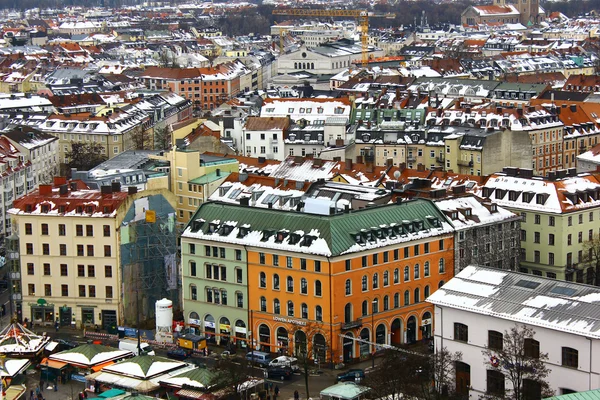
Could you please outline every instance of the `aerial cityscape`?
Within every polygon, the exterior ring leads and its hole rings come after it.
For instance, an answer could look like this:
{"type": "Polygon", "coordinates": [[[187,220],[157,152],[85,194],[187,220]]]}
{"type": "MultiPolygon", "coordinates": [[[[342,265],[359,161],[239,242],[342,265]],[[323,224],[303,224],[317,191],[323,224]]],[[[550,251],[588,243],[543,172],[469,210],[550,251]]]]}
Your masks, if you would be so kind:
{"type": "Polygon", "coordinates": [[[596,0],[445,0],[168,2],[27,0],[0,3],[0,400],[167,399],[226,400],[480,400],[600,400],[600,2],[596,0]]]}

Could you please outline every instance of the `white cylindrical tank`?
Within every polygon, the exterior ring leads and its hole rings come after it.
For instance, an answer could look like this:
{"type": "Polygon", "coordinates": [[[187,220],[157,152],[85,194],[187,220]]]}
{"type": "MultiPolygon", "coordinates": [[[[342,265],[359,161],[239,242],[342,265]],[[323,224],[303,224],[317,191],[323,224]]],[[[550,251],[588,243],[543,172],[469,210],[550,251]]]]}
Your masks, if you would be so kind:
{"type": "Polygon", "coordinates": [[[173,317],[173,304],[171,300],[164,298],[163,299],[156,301],[155,308],[156,306],[156,332],[165,332],[172,333],[173,317]]]}

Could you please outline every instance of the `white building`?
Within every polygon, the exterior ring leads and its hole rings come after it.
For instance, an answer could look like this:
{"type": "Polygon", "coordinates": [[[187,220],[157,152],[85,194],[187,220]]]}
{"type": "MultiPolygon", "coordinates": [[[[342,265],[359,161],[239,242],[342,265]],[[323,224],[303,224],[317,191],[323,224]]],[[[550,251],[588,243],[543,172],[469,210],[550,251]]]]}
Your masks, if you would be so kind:
{"type": "Polygon", "coordinates": [[[594,172],[599,170],[600,164],[600,145],[593,146],[593,148],[586,152],[577,156],[577,173],[588,172],[594,172]]]}
{"type": "MultiPolygon", "coordinates": [[[[600,385],[600,326],[597,316],[600,311],[600,288],[514,272],[474,266],[468,266],[426,300],[435,305],[435,349],[445,348],[451,352],[462,352],[462,360],[455,365],[457,391],[468,394],[474,399],[486,394],[490,385],[499,385],[497,372],[491,365],[491,360],[481,352],[490,346],[490,341],[519,324],[533,328],[535,334],[534,339],[526,342],[525,351],[549,354],[546,365],[550,371],[547,381],[556,394],[561,394],[598,389],[600,385]]],[[[512,389],[507,379],[504,383],[506,390],[512,389]]]]}

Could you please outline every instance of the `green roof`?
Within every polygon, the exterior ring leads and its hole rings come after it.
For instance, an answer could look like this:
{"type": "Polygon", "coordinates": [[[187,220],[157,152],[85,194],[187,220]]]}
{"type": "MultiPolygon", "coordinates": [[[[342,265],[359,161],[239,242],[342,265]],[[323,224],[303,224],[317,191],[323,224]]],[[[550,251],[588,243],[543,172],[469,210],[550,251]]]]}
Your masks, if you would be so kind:
{"type": "MultiPolygon", "coordinates": [[[[396,204],[370,207],[345,213],[339,213],[332,215],[323,215],[263,208],[242,206],[217,202],[208,202],[202,204],[188,224],[184,233],[184,237],[195,237],[190,228],[195,220],[200,219],[205,221],[200,228],[204,239],[210,240],[210,235],[218,236],[218,233],[208,234],[210,222],[217,220],[222,222],[231,221],[236,222],[237,228],[249,224],[251,231],[270,231],[274,233],[281,230],[285,230],[290,232],[303,231],[305,235],[317,230],[319,238],[324,239],[330,251],[330,255],[335,256],[359,250],[353,235],[364,231],[370,231],[373,227],[377,228],[382,225],[401,224],[405,221],[422,221],[423,225],[422,229],[417,233],[398,239],[400,241],[408,241],[421,236],[434,236],[441,233],[428,217],[434,217],[441,223],[447,222],[446,218],[429,199],[418,199],[396,204]]],[[[219,241],[228,241],[224,237],[219,237],[219,241]]],[[[387,245],[388,241],[383,244],[373,246],[378,247],[387,245]]],[[[444,232],[451,229],[448,225],[444,232]]]]}
{"type": "Polygon", "coordinates": [[[597,390],[592,390],[583,392],[579,392],[562,395],[549,397],[545,400],[600,400],[600,389],[595,389],[597,390]]]}
{"type": "Polygon", "coordinates": [[[225,179],[228,175],[229,177],[230,172],[220,171],[220,175],[217,175],[216,171],[214,171],[188,181],[188,183],[197,184],[205,184],[210,183],[216,181],[220,179],[225,179]]]}
{"type": "Polygon", "coordinates": [[[96,344],[83,344],[83,345],[57,353],[57,355],[62,354],[81,354],[90,360],[98,354],[106,352],[112,352],[119,351],[119,348],[112,347],[96,344]]]}
{"type": "Polygon", "coordinates": [[[213,381],[216,375],[216,373],[206,368],[196,368],[177,375],[174,377],[179,378],[183,377],[189,379],[200,384],[204,387],[209,387],[213,381]]]}

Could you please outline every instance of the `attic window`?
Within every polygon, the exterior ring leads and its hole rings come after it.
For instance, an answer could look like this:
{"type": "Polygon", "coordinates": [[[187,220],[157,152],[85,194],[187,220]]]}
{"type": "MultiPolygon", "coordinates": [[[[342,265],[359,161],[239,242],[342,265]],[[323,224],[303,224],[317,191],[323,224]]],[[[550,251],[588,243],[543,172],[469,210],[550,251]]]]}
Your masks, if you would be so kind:
{"type": "Polygon", "coordinates": [[[289,239],[289,244],[295,245],[296,244],[300,241],[300,235],[296,233],[291,233],[289,239]]]}
{"type": "Polygon", "coordinates": [[[262,232],[262,236],[261,241],[264,242],[268,241],[268,240],[274,233],[274,231],[270,230],[263,230],[262,232]]]}
{"type": "Polygon", "coordinates": [[[427,218],[430,224],[434,227],[440,227],[440,223],[438,218],[436,217],[429,216],[427,218]]]}
{"type": "Polygon", "coordinates": [[[94,207],[92,206],[86,206],[86,213],[89,214],[93,214],[94,210],[94,207]]]}
{"type": "Polygon", "coordinates": [[[193,221],[192,220],[191,228],[191,232],[198,232],[201,228],[204,222],[205,221],[201,219],[197,219],[193,221]]]}
{"type": "Polygon", "coordinates": [[[407,221],[403,221],[403,227],[404,233],[411,233],[414,231],[412,222],[407,221]]]}
{"type": "Polygon", "coordinates": [[[304,247],[309,247],[312,243],[316,237],[315,236],[305,235],[300,245],[304,247]]]}
{"type": "Polygon", "coordinates": [[[363,236],[361,233],[356,233],[352,234],[353,237],[355,242],[360,245],[364,245],[365,243],[363,236]]]}
{"type": "Polygon", "coordinates": [[[458,219],[458,213],[457,211],[453,211],[451,214],[451,219],[454,220],[458,219]]]}
{"type": "Polygon", "coordinates": [[[287,236],[287,232],[283,231],[278,231],[275,240],[276,243],[281,243],[287,236]]]}
{"type": "Polygon", "coordinates": [[[231,232],[233,230],[233,226],[231,225],[225,224],[221,226],[220,232],[221,236],[228,236],[231,232]]]}
{"type": "Polygon", "coordinates": [[[106,214],[110,214],[110,213],[112,210],[111,206],[104,206],[103,209],[103,213],[106,214]]]}
{"type": "Polygon", "coordinates": [[[381,229],[373,229],[372,232],[376,238],[381,240],[384,239],[385,239],[384,231],[381,229]]]}
{"type": "Polygon", "coordinates": [[[483,197],[485,198],[489,198],[492,194],[495,188],[485,187],[483,189],[483,197]]]}
{"type": "Polygon", "coordinates": [[[537,194],[536,197],[536,203],[542,205],[544,205],[548,196],[547,194],[537,194]]]}
{"type": "Polygon", "coordinates": [[[490,212],[494,213],[497,212],[497,205],[494,203],[493,202],[490,206],[490,212]]]}
{"type": "Polygon", "coordinates": [[[472,214],[472,210],[469,208],[468,208],[464,210],[464,215],[467,216],[471,216],[472,214]]]}
{"type": "Polygon", "coordinates": [[[514,285],[517,286],[529,289],[536,289],[540,284],[541,283],[533,281],[521,279],[514,285]]]}
{"type": "Polygon", "coordinates": [[[218,227],[218,225],[216,223],[212,222],[210,224],[209,222],[209,227],[208,232],[211,233],[215,233],[218,227]]]}
{"type": "Polygon", "coordinates": [[[41,212],[44,213],[48,213],[50,209],[50,206],[47,204],[42,204],[41,207],[41,212]]]}
{"type": "Polygon", "coordinates": [[[424,222],[420,220],[416,220],[414,221],[413,222],[413,226],[414,226],[416,231],[419,231],[424,230],[424,222]]]}
{"type": "Polygon", "coordinates": [[[243,238],[244,237],[249,233],[250,229],[251,228],[247,227],[241,226],[243,227],[240,227],[237,237],[239,238],[243,238]]]}
{"type": "Polygon", "coordinates": [[[383,228],[385,235],[391,239],[395,239],[396,237],[396,233],[392,227],[387,227],[383,228]]]}
{"type": "Polygon", "coordinates": [[[523,202],[529,203],[533,198],[534,193],[530,192],[524,192],[522,198],[523,202]]]}
{"type": "Polygon", "coordinates": [[[76,209],[76,213],[83,213],[83,207],[81,206],[77,206],[76,209]]]}
{"type": "Polygon", "coordinates": [[[32,210],[32,205],[30,204],[26,204],[25,207],[25,211],[27,212],[31,212],[32,210]]]}

